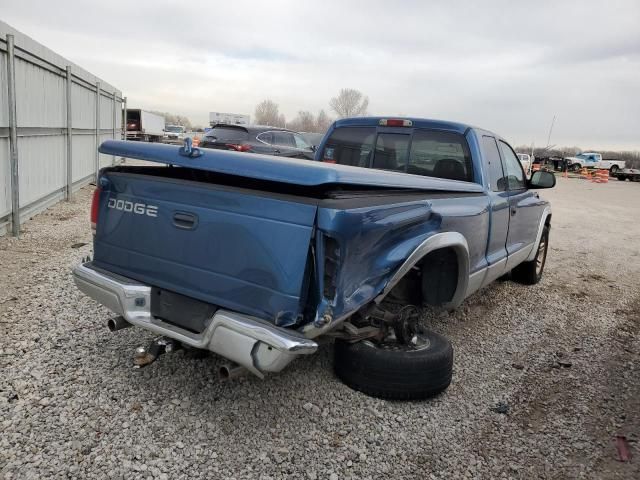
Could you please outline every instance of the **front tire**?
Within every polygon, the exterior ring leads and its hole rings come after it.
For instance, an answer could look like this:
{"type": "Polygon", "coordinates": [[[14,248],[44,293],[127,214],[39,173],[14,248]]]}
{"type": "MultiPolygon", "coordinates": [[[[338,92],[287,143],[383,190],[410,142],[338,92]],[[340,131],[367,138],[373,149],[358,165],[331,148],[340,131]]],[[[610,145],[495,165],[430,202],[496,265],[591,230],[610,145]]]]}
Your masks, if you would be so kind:
{"type": "Polygon", "coordinates": [[[619,168],[617,165],[612,165],[610,169],[610,176],[615,176],[619,168]]]}
{"type": "Polygon", "coordinates": [[[512,271],[512,277],[516,282],[527,285],[533,285],[538,283],[541,279],[543,274],[548,248],[550,227],[545,224],[539,243],[535,258],[530,261],[524,262],[517,266],[512,271]]]}
{"type": "Polygon", "coordinates": [[[453,349],[451,343],[443,336],[431,331],[424,331],[420,335],[426,344],[416,347],[395,343],[390,347],[364,340],[354,343],[336,340],[334,351],[334,371],[341,381],[351,388],[377,398],[400,400],[411,400],[428,398],[445,390],[451,384],[453,363],[453,349]]]}

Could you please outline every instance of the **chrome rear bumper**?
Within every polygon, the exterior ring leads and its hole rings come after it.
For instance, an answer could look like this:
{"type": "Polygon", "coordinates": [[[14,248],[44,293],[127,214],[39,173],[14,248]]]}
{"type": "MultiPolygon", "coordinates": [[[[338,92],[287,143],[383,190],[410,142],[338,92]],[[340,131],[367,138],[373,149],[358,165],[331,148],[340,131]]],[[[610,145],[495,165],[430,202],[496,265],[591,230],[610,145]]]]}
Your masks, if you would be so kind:
{"type": "Polygon", "coordinates": [[[278,327],[257,318],[230,311],[218,309],[203,332],[198,334],[191,332],[152,316],[150,312],[151,287],[122,276],[95,267],[89,262],[74,267],[73,274],[76,285],[84,293],[134,325],[174,339],[192,347],[210,350],[245,367],[261,378],[265,372],[277,372],[281,370],[298,355],[315,353],[318,344],[295,331],[278,327]]]}

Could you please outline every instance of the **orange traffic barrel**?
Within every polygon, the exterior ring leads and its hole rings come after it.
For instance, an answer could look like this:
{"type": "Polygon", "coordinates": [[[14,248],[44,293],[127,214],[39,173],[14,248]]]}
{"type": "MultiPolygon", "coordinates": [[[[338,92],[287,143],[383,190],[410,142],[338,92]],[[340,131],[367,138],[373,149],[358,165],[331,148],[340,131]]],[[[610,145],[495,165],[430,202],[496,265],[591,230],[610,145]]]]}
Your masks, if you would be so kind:
{"type": "Polygon", "coordinates": [[[598,169],[596,176],[597,174],[598,183],[608,183],[609,179],[609,171],[605,169],[598,169]]]}

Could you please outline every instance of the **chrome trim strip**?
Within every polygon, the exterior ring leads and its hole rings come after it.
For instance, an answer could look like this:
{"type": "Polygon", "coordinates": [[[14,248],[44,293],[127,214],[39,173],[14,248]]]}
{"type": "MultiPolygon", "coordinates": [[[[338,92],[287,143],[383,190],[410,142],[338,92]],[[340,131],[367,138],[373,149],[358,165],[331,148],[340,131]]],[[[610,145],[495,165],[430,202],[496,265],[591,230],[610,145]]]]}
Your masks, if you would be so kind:
{"type": "Polygon", "coordinates": [[[483,286],[484,279],[486,275],[488,268],[486,267],[475,272],[469,276],[469,279],[466,293],[465,298],[469,296],[478,290],[483,286]]]}
{"type": "Polygon", "coordinates": [[[534,244],[532,243],[523,247],[515,252],[508,255],[507,260],[506,267],[506,271],[510,271],[515,267],[526,260],[530,253],[531,249],[534,244]]]}
{"type": "Polygon", "coordinates": [[[535,258],[538,248],[541,237],[545,224],[547,218],[551,213],[551,206],[546,206],[543,212],[541,217],[537,236],[536,240],[533,244],[530,252],[525,261],[531,261],[535,258]]]}
{"type": "Polygon", "coordinates": [[[506,269],[507,261],[506,257],[490,265],[487,269],[486,274],[483,281],[482,286],[483,287],[489,284],[504,274],[509,270],[506,269]]]}

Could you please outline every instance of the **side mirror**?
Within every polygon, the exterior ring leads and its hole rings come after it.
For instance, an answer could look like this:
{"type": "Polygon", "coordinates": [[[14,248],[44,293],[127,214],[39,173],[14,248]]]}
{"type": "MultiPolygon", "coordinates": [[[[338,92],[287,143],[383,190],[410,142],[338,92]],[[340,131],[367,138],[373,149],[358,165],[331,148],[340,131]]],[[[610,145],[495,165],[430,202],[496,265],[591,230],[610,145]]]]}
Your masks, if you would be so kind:
{"type": "Polygon", "coordinates": [[[556,178],[554,174],[546,171],[538,170],[533,173],[530,180],[528,182],[528,187],[533,189],[537,189],[552,188],[556,185],[556,178]]]}
{"type": "Polygon", "coordinates": [[[315,145],[311,145],[311,150],[312,152],[316,152],[317,150],[317,146],[315,145]]]}

